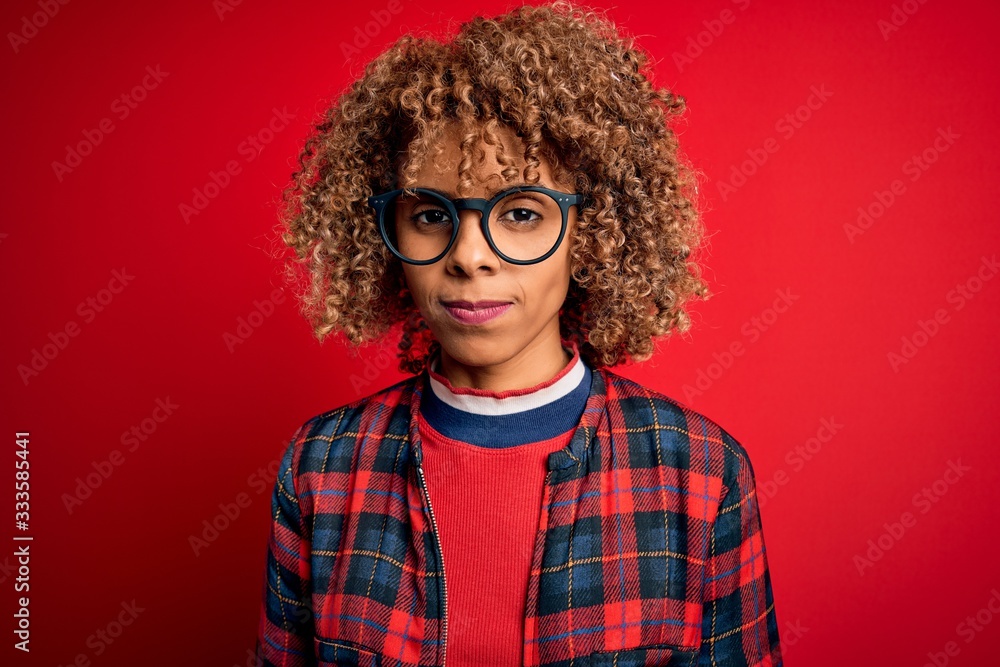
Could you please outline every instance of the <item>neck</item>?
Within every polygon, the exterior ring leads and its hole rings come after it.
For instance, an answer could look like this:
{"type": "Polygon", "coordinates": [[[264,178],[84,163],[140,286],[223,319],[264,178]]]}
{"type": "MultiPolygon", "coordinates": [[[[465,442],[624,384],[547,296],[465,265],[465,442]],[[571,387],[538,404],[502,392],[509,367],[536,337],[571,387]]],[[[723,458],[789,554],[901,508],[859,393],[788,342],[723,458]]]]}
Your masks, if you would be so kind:
{"type": "Polygon", "coordinates": [[[556,338],[550,343],[527,350],[517,357],[498,364],[478,366],[464,364],[454,359],[442,348],[432,361],[430,370],[446,380],[451,388],[496,393],[515,391],[535,387],[552,379],[567,367],[579,355],[575,344],[556,338]]]}

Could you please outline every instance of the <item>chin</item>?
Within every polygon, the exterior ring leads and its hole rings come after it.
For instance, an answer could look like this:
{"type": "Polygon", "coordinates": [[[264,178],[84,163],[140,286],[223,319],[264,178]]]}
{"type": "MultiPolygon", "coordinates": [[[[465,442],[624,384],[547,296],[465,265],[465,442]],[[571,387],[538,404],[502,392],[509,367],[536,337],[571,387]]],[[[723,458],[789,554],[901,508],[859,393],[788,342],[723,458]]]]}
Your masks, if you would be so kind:
{"type": "Polygon", "coordinates": [[[496,364],[503,360],[503,355],[501,347],[497,340],[500,336],[480,336],[451,337],[446,341],[441,341],[442,350],[452,359],[465,366],[478,367],[496,364]]]}

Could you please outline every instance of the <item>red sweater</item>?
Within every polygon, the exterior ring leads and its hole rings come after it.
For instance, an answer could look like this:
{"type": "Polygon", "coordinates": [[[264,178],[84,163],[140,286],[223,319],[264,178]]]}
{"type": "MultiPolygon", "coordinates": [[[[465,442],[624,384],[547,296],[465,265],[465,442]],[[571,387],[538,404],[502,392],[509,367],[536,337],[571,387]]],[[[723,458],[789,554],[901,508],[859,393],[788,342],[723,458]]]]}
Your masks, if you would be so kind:
{"type": "MultiPolygon", "coordinates": [[[[449,416],[482,420],[499,419],[498,426],[510,426],[512,419],[525,418],[518,429],[526,443],[513,445],[477,444],[443,435],[421,415],[418,421],[423,443],[425,477],[438,528],[445,567],[447,630],[447,662],[449,667],[520,666],[523,660],[525,604],[534,542],[538,533],[548,454],[566,447],[574,432],[586,400],[589,378],[582,392],[576,380],[583,369],[578,350],[574,347],[574,357],[557,376],[532,388],[505,392],[455,388],[431,366],[435,396],[451,403],[449,416]],[[535,440],[537,410],[558,409],[572,425],[553,436],[535,440]],[[516,410],[504,410],[502,399],[517,399],[516,410]],[[537,392],[547,388],[545,397],[537,392]]],[[[435,413],[439,425],[470,440],[495,437],[497,431],[487,431],[483,421],[473,422],[478,426],[464,431],[459,423],[444,421],[435,413]]]]}

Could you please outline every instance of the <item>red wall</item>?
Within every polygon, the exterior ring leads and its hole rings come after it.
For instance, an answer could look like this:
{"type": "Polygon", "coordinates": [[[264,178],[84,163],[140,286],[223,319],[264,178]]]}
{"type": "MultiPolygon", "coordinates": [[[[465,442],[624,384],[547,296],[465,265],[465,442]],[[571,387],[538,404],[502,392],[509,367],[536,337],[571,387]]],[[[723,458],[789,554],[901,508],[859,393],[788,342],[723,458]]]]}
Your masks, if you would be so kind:
{"type": "MultiPolygon", "coordinates": [[[[30,432],[30,528],[13,527],[13,491],[7,486],[0,575],[3,664],[70,665],[82,654],[95,665],[243,665],[254,642],[263,577],[271,477],[286,441],[303,420],[402,378],[375,365],[378,347],[357,360],[336,342],[320,347],[281,286],[280,268],[267,252],[276,202],[310,122],[376,52],[405,30],[470,16],[469,2],[403,1],[360,54],[346,59],[342,48],[389,2],[318,3],[196,3],[72,2],[48,19],[38,3],[19,0],[0,7],[8,48],[2,58],[5,145],[0,253],[4,305],[2,477],[14,477],[17,432],[30,432]],[[30,659],[13,649],[17,534],[30,534],[30,659]],[[195,554],[189,539],[237,500],[245,504],[227,528],[195,554]],[[231,161],[239,171],[187,220],[182,211],[231,161]],[[55,167],[80,143],[91,148],[68,172],[55,167]],[[87,475],[101,484],[80,502],[66,503],[87,475]],[[264,311],[247,339],[228,343],[257,308],[264,311]],[[36,351],[50,357],[25,379],[36,351]],[[121,102],[136,86],[142,101],[121,102]],[[369,384],[351,384],[372,369],[369,384]]],[[[689,404],[722,424],[749,449],[756,473],[786,665],[986,665],[1000,648],[1000,571],[997,567],[998,454],[996,446],[1000,283],[997,272],[998,10],[992,3],[954,2],[655,2],[599,2],[657,58],[657,80],[687,96],[690,108],[680,141],[700,171],[711,243],[706,274],[717,296],[696,306],[691,336],[666,341],[653,361],[617,370],[689,404]]],[[[506,6],[477,2],[484,14],[506,6]]]]}

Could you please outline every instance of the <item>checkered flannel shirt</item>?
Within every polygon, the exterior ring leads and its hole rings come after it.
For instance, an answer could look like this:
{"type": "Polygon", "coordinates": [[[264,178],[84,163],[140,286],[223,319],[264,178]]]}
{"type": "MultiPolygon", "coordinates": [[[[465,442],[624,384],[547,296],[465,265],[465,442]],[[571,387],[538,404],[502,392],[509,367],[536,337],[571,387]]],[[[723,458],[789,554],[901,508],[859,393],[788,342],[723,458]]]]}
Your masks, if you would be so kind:
{"type": "MultiPolygon", "coordinates": [[[[615,667],[660,666],[781,667],[783,661],[751,463],[744,448],[716,423],[664,395],[603,368],[594,372],[585,411],[568,447],[548,456],[540,523],[531,550],[531,568],[524,620],[524,667],[615,667]]],[[[424,477],[417,419],[421,396],[428,388],[425,372],[309,420],[297,430],[282,457],[274,489],[257,643],[258,664],[266,667],[320,665],[423,667],[446,665],[448,633],[490,630],[448,615],[446,574],[424,477]]]]}

